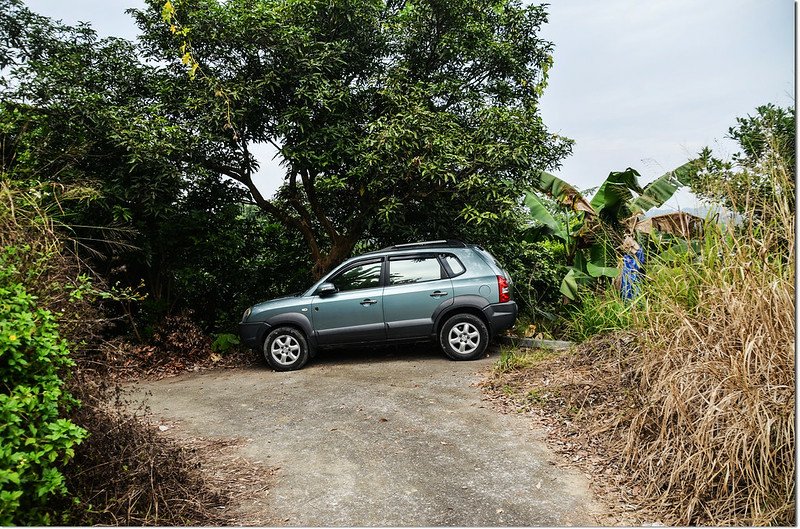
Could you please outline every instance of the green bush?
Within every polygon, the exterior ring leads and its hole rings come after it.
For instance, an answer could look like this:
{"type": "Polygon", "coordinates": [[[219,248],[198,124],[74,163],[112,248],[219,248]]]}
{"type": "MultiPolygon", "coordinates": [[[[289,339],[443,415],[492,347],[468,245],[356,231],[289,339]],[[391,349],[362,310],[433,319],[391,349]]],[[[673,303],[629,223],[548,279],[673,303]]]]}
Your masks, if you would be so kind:
{"type": "Polygon", "coordinates": [[[226,353],[241,343],[238,335],[227,333],[222,333],[217,335],[211,345],[211,349],[215,352],[220,353],[226,353]]]}
{"type": "Polygon", "coordinates": [[[74,446],[86,436],[86,431],[59,416],[76,402],[64,390],[58,371],[73,365],[65,341],[60,338],[54,316],[50,311],[36,308],[36,298],[27,293],[24,287],[13,279],[15,270],[0,259],[0,373],[2,377],[0,384],[0,525],[39,525],[53,523],[49,506],[53,498],[67,493],[60,467],[74,455],[74,446]]]}

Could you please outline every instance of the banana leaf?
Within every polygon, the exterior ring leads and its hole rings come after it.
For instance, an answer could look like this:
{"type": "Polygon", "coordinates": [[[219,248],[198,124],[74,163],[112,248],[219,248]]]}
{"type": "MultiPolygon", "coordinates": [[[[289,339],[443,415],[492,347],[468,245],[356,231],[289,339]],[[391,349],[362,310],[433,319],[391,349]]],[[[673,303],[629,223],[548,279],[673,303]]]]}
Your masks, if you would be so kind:
{"type": "MultiPolygon", "coordinates": [[[[568,235],[566,230],[564,224],[560,222],[549,212],[536,194],[532,192],[526,192],[524,203],[530,212],[530,217],[534,220],[544,225],[549,233],[554,235],[565,241],[568,240],[568,235]]],[[[534,230],[542,227],[535,227],[534,230]]]]}
{"type": "Polygon", "coordinates": [[[695,161],[690,161],[667,173],[661,176],[646,186],[640,196],[633,200],[630,205],[631,214],[643,213],[651,209],[659,207],[672,197],[677,190],[684,185],[688,185],[690,177],[694,170],[695,161]]]}
{"type": "Polygon", "coordinates": [[[563,279],[560,288],[560,292],[565,296],[571,300],[576,300],[578,296],[579,283],[584,283],[591,277],[576,268],[571,267],[563,279]]]}
{"type": "Polygon", "coordinates": [[[627,210],[633,197],[633,192],[642,193],[643,191],[638,182],[639,173],[630,167],[624,171],[618,172],[611,172],[595,194],[590,203],[591,207],[601,216],[612,222],[618,222],[623,215],[627,216],[627,210]]]}
{"type": "Polygon", "coordinates": [[[611,278],[615,278],[619,275],[620,271],[617,267],[610,267],[598,266],[591,262],[587,262],[587,271],[590,277],[597,278],[603,276],[611,278]]]}
{"type": "Polygon", "coordinates": [[[590,204],[577,189],[554,175],[541,170],[538,185],[536,189],[550,196],[560,204],[578,212],[582,211],[586,213],[594,215],[595,211],[590,204]]]}
{"type": "Polygon", "coordinates": [[[586,262],[586,270],[590,276],[595,278],[603,276],[613,278],[619,276],[619,270],[617,266],[618,255],[609,241],[601,240],[590,247],[589,252],[589,261],[586,262]]]}

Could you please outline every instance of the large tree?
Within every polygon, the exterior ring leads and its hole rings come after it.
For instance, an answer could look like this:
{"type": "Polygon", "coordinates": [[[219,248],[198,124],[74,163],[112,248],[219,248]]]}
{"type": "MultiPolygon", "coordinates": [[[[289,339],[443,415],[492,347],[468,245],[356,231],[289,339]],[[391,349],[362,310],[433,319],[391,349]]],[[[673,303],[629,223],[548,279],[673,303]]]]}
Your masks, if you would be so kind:
{"type": "Polygon", "coordinates": [[[227,0],[148,0],[148,9],[133,12],[143,33],[141,41],[147,57],[162,64],[166,79],[161,94],[170,119],[191,132],[182,149],[185,158],[246,185],[255,204],[288,227],[301,233],[310,251],[317,276],[344,260],[372,226],[402,218],[407,210],[441,209],[433,223],[500,222],[512,215],[525,188],[534,184],[541,169],[553,168],[569,153],[571,142],[547,131],[537,109],[551,63],[552,45],[538,36],[547,15],[543,6],[522,6],[519,1],[429,0],[227,0]],[[258,164],[251,147],[269,142],[276,146],[286,171],[285,182],[275,199],[263,196],[252,180],[258,164]]]}

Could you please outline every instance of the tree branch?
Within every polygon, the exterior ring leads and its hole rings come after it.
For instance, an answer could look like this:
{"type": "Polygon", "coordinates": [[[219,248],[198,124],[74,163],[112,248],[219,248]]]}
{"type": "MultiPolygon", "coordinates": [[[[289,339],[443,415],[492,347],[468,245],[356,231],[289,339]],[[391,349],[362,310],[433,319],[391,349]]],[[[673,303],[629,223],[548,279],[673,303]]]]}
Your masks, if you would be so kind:
{"type": "Polygon", "coordinates": [[[307,169],[299,171],[309,204],[316,217],[332,240],[336,240],[340,235],[333,225],[328,217],[324,213],[321,208],[314,186],[314,178],[307,169]]]}

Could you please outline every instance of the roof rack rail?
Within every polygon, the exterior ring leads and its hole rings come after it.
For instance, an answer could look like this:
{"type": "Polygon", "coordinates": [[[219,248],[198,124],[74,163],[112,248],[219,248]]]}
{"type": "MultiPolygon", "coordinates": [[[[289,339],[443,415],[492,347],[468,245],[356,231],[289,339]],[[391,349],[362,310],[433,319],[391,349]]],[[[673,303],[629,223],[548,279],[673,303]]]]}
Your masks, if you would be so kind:
{"type": "Polygon", "coordinates": [[[409,249],[422,248],[442,247],[459,248],[466,248],[467,244],[460,240],[449,239],[445,240],[426,241],[411,243],[399,244],[387,247],[380,251],[409,249]]]}

